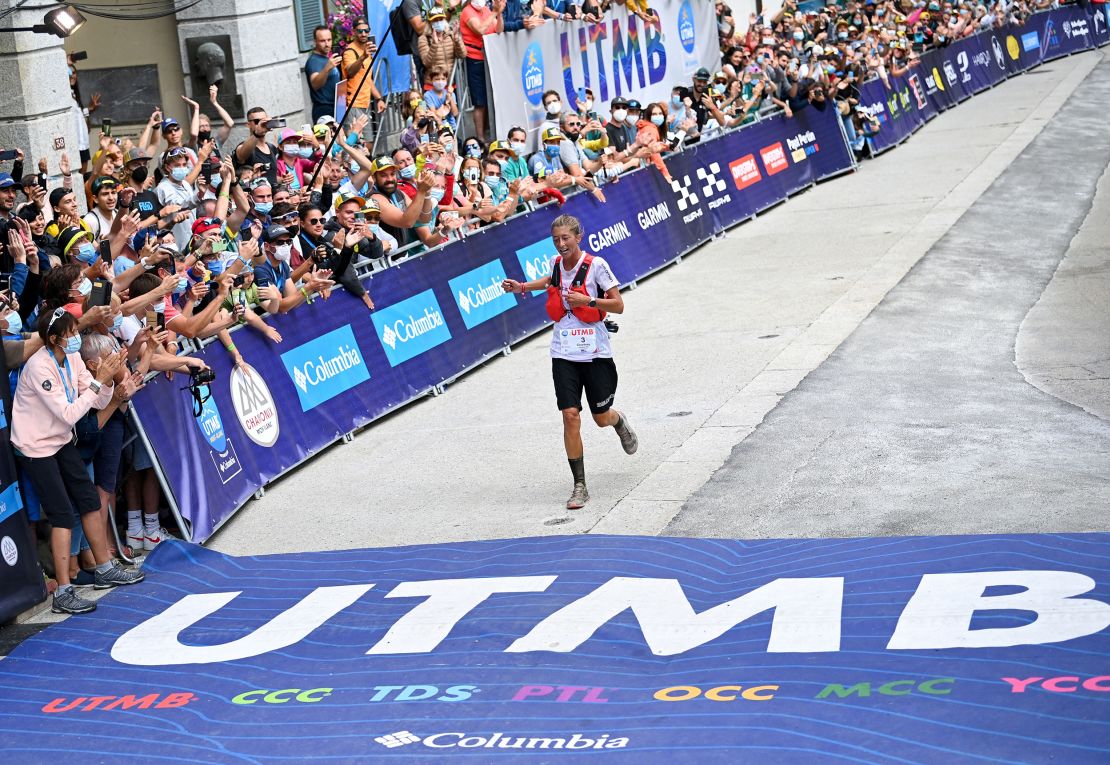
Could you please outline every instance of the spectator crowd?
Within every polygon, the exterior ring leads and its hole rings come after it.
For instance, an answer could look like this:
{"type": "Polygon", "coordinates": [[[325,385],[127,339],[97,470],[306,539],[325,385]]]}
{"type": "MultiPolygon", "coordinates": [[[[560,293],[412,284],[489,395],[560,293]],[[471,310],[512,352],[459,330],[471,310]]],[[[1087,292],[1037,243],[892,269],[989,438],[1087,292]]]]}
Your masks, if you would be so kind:
{"type": "Polygon", "coordinates": [[[155,108],[139,134],[115,137],[105,127],[93,143],[83,115],[99,107],[97,96],[86,106],[80,96],[75,62],[69,61],[75,111],[87,145],[76,159],[65,152],[31,161],[15,146],[0,172],[0,323],[13,398],[10,425],[26,512],[40,539],[56,612],[83,613],[96,607],[74,585],[108,588],[141,581],[141,570],[120,564],[166,539],[164,504],[149,449],[127,418],[130,400],[152,374],[176,375],[201,388],[209,370],[187,352],[209,338],[222,343],[237,365],[248,364],[235,346],[233,329],[259,333],[275,344],[283,340],[265,318],[328,297],[339,286],[375,309],[361,274],[499,222],[532,206],[582,190],[604,204],[606,187],[640,167],[668,176],[668,154],[781,109],[788,119],[806,108],[838,110],[852,146],[861,157],[879,124],[860,108],[860,84],[873,77],[887,80],[917,65],[921,52],[1053,6],[1052,0],[850,2],[802,11],[793,0],[772,15],[737,18],[725,2],[715,2],[721,61],[674,85],[667,100],[652,103],[616,96],[603,120],[589,88],[578,92],[574,111],[555,90],[542,94],[547,118],[534,137],[518,126],[499,136],[489,134],[484,38],[579,19],[595,21],[622,5],[649,24],[656,18],[648,0],[402,0],[401,15],[416,64],[412,88],[390,104],[370,76],[376,41],[388,34],[359,19],[349,40],[335,40],[331,29],[319,26],[304,70],[312,98],[312,121],[294,129],[258,104],[238,127],[210,88],[205,104],[185,98],[191,118],[182,124],[155,108]],[[403,128],[382,151],[373,151],[386,109],[399,109],[403,128]],[[340,126],[335,119],[335,84],[348,80],[348,115],[340,126]],[[119,506],[122,531],[113,530],[108,509],[119,506]],[[464,81],[471,111],[466,112],[457,85],[464,81]],[[230,140],[235,127],[246,130],[242,140],[230,140]]]}

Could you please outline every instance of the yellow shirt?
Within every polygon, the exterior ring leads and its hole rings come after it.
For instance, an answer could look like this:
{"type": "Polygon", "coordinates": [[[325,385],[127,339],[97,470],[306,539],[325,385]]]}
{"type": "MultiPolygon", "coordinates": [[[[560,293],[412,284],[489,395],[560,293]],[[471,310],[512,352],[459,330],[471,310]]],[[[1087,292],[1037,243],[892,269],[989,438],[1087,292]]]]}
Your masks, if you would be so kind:
{"type": "MultiPolygon", "coordinates": [[[[354,78],[347,78],[347,89],[348,107],[363,109],[368,109],[374,88],[372,82],[366,84],[358,94],[357,100],[351,99],[369,73],[372,55],[362,62],[362,67],[354,78]]],[[[342,76],[346,76],[348,68],[353,65],[367,49],[355,42],[351,42],[345,50],[342,56],[342,76]]]]}

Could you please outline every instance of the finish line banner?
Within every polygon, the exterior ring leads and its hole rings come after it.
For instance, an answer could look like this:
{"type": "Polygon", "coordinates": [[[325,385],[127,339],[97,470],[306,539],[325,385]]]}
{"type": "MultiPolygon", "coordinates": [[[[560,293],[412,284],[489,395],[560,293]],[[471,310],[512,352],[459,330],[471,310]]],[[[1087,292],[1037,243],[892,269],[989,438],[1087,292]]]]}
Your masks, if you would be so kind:
{"type": "Polygon", "coordinates": [[[547,23],[536,29],[486,36],[484,42],[496,135],[507,136],[510,128],[518,125],[529,130],[530,146],[536,146],[535,132],[547,118],[542,101],[542,94],[551,89],[560,92],[564,109],[578,110],[578,88],[589,88],[593,93],[596,112],[608,119],[610,101],[617,96],[637,99],[642,103],[669,101],[671,90],[676,84],[691,83],[694,72],[701,66],[715,72],[721,62],[714,5],[706,0],[656,0],[650,4],[659,21],[650,25],[616,5],[599,25],[576,22],[547,23]]]}
{"type": "Polygon", "coordinates": [[[521,296],[502,293],[500,283],[507,277],[527,282],[550,273],[554,252],[549,225],[563,211],[579,217],[586,233],[582,249],[605,257],[624,284],[663,267],[716,234],[820,180],[854,167],[834,109],[803,109],[791,120],[775,116],[666,158],[673,185],[652,167],[605,186],[606,205],[583,193],[570,197],[562,208],[550,206],[482,230],[444,248],[374,274],[365,284],[378,308],[372,312],[344,291],[266,320],[284,337],[277,345],[250,328],[234,333],[236,345],[249,367],[234,370],[223,346],[215,342],[198,355],[216,372],[210,398],[195,417],[193,398],[181,378],[156,377],[134,399],[134,411],[150,442],[166,485],[193,541],[204,541],[260,488],[346,434],[425,394],[549,324],[542,293],[521,296]]]}
{"type": "Polygon", "coordinates": [[[1105,45],[1110,41],[1110,29],[1103,6],[1070,6],[1034,14],[1021,26],[1009,24],[954,42],[947,47],[923,53],[918,64],[902,76],[889,78],[889,85],[878,78],[861,86],[860,104],[881,123],[880,132],[871,139],[874,151],[882,152],[902,142],[939,113],[994,85],[1050,60],[1105,45]]]}
{"type": "Polygon", "coordinates": [[[1110,534],[1039,535],[740,541],[586,535],[238,558],[179,542],[165,542],[150,555],[145,583],[112,592],[92,615],[71,618],[22,644],[0,664],[0,731],[8,760],[21,763],[106,762],[152,746],[162,759],[183,762],[343,761],[497,759],[552,762],[584,753],[624,762],[720,761],[725,755],[760,763],[1105,763],[1110,757],[1106,655],[1110,655],[1110,534]]]}

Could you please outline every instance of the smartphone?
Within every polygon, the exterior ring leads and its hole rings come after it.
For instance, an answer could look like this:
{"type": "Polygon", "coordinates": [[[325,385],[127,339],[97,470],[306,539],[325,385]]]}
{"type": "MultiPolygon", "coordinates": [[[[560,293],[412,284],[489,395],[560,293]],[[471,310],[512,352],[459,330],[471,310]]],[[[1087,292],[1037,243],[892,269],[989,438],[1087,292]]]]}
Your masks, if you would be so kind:
{"type": "Polygon", "coordinates": [[[264,123],[266,128],[271,130],[273,129],[286,127],[286,120],[283,118],[274,118],[276,119],[271,119],[264,123]]]}
{"type": "Polygon", "coordinates": [[[233,287],[237,289],[242,289],[245,282],[246,275],[242,273],[238,273],[234,278],[233,283],[233,287]]]}
{"type": "Polygon", "coordinates": [[[376,35],[371,34],[368,38],[368,47],[376,47],[376,35]]]}
{"type": "Polygon", "coordinates": [[[16,150],[8,150],[0,151],[0,161],[7,161],[16,159],[18,155],[16,150]]]}
{"type": "Polygon", "coordinates": [[[112,289],[112,281],[99,278],[92,281],[92,286],[87,303],[90,307],[107,306],[111,305],[112,289]]]}
{"type": "Polygon", "coordinates": [[[101,132],[106,136],[111,136],[112,122],[111,118],[103,118],[101,128],[101,132]]]}
{"type": "Polygon", "coordinates": [[[70,54],[70,58],[75,61],[87,60],[88,56],[87,51],[76,51],[70,54]]]}
{"type": "Polygon", "coordinates": [[[586,116],[588,120],[598,120],[598,113],[595,111],[589,111],[586,116]]]}
{"type": "Polygon", "coordinates": [[[354,216],[354,220],[358,222],[365,222],[366,218],[365,214],[361,213],[356,213],[354,216]]]}
{"type": "Polygon", "coordinates": [[[111,245],[109,239],[102,239],[99,245],[101,259],[108,263],[112,263],[111,245]]]}
{"type": "Polygon", "coordinates": [[[37,177],[38,186],[44,190],[47,188],[47,179],[45,173],[39,173],[37,177]]]}
{"type": "Polygon", "coordinates": [[[11,282],[12,274],[0,274],[0,292],[5,293],[9,292],[11,288],[11,282]]]}
{"type": "Polygon", "coordinates": [[[166,327],[166,321],[164,312],[155,312],[155,322],[159,332],[165,331],[166,327]]]}

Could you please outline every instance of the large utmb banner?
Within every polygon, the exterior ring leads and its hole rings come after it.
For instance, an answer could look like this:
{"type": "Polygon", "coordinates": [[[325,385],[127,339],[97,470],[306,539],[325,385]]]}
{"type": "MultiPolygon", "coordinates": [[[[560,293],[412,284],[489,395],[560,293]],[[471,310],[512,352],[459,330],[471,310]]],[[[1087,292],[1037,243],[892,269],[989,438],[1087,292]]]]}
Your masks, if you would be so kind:
{"type": "Polygon", "coordinates": [[[881,152],[898,144],[942,111],[1009,78],[1047,61],[1107,44],[1110,40],[1110,31],[1104,6],[1069,6],[1032,15],[1022,26],[1008,24],[953,43],[947,47],[925,53],[920,64],[902,76],[869,81],[861,89],[861,103],[881,124],[881,131],[871,140],[875,151],[881,152]]]}
{"type": "Polygon", "coordinates": [[[656,23],[647,23],[616,4],[599,25],[574,22],[547,23],[536,29],[485,37],[485,48],[497,136],[505,136],[513,125],[527,128],[534,140],[534,131],[547,119],[541,97],[548,89],[560,92],[564,108],[578,109],[577,90],[588,87],[593,93],[596,111],[607,118],[611,99],[620,96],[637,99],[643,103],[668,100],[675,84],[691,83],[693,73],[702,66],[714,71],[721,65],[714,5],[706,0],[656,0],[649,4],[657,14],[656,23]]]}
{"type": "Polygon", "coordinates": [[[745,541],[591,536],[555,537],[237,558],[176,541],[160,545],[146,565],[146,583],[114,591],[92,615],[69,619],[22,644],[0,664],[0,734],[7,763],[114,762],[140,751],[174,763],[453,761],[675,763],[1031,763],[1104,764],[1109,761],[1110,645],[1110,534],[1051,535],[745,541]]]}
{"type": "Polygon", "coordinates": [[[606,205],[583,193],[570,198],[563,208],[543,208],[377,274],[365,282],[378,309],[372,312],[344,291],[266,320],[284,337],[278,345],[249,328],[235,333],[235,343],[249,366],[234,370],[223,346],[215,342],[200,354],[217,373],[208,400],[196,414],[193,399],[181,377],[158,376],[133,401],[172,498],[196,542],[205,540],[258,489],[349,432],[418,397],[549,324],[541,293],[523,296],[502,293],[499,285],[506,277],[529,281],[549,273],[555,252],[550,237],[550,222],[563,211],[580,217],[585,229],[584,250],[606,257],[623,284],[649,274],[722,231],[823,178],[851,169],[852,161],[833,108],[822,112],[806,108],[793,119],[773,117],[666,159],[674,183],[668,184],[654,167],[640,170],[606,187],[606,205]]]}

